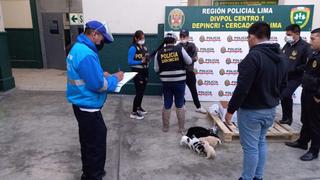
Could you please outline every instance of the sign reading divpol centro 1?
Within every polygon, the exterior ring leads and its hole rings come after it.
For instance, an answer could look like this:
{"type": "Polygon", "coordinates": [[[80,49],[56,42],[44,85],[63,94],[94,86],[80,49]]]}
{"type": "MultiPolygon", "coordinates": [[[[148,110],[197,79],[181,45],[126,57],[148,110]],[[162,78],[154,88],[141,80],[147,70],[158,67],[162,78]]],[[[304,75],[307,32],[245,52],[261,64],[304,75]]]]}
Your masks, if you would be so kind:
{"type": "MultiPolygon", "coordinates": [[[[313,13],[313,5],[300,5],[298,6],[240,6],[180,7],[166,7],[165,32],[174,32],[179,38],[179,31],[182,29],[188,29],[190,33],[190,41],[195,43],[198,48],[198,60],[195,64],[195,71],[197,79],[197,88],[200,101],[210,101],[229,100],[233,93],[234,89],[237,84],[237,74],[238,76],[237,66],[247,54],[249,50],[247,39],[248,34],[247,31],[251,24],[257,21],[264,21],[270,24],[272,30],[271,39],[274,43],[279,43],[282,48],[285,43],[285,28],[290,24],[297,23],[302,29],[301,35],[304,40],[308,41],[312,25],[313,13]]],[[[293,96],[295,104],[300,102],[301,88],[298,88],[293,96]]],[[[188,88],[186,91],[186,100],[193,100],[188,88]]]]}

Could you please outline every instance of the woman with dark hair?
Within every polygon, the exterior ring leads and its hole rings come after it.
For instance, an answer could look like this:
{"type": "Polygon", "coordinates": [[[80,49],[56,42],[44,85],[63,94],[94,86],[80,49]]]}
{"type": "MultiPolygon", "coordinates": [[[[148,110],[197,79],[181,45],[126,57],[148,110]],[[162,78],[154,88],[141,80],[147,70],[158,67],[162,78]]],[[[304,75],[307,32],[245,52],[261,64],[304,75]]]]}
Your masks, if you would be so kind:
{"type": "Polygon", "coordinates": [[[169,122],[173,100],[174,98],[176,109],[176,113],[178,121],[179,128],[178,132],[182,133],[185,131],[184,126],[185,121],[184,98],[186,82],[186,64],[189,65],[192,63],[192,59],[187,53],[182,46],[176,46],[176,36],[172,33],[166,33],[163,44],[159,47],[155,53],[154,62],[154,70],[158,73],[163,84],[164,107],[162,112],[163,132],[168,132],[169,128],[169,122]]]}
{"type": "Polygon", "coordinates": [[[131,115],[130,113],[130,118],[135,119],[140,119],[138,120],[144,119],[144,115],[148,114],[147,113],[141,106],[144,93],[145,89],[147,85],[148,77],[148,72],[149,56],[147,48],[145,45],[145,37],[143,31],[139,30],[134,33],[133,37],[132,44],[129,49],[128,56],[128,64],[131,68],[133,72],[137,72],[138,74],[134,77],[133,81],[134,81],[136,91],[136,95],[133,102],[133,109],[131,115]]]}

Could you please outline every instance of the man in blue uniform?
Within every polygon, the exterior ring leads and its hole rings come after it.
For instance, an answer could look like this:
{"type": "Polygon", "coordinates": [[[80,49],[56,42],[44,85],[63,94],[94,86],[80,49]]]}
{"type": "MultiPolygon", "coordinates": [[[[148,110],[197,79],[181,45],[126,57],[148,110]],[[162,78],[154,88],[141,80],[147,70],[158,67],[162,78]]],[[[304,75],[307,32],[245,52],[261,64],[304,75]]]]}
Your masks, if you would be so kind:
{"type": "Polygon", "coordinates": [[[73,106],[74,113],[78,122],[79,130],[79,137],[81,148],[82,169],[83,173],[81,177],[82,180],[101,180],[105,173],[104,169],[106,157],[106,141],[107,129],[102,116],[101,111],[107,97],[107,92],[112,92],[116,89],[118,82],[123,79],[123,72],[119,72],[112,75],[108,73],[104,73],[101,67],[98,55],[98,51],[103,48],[104,43],[111,43],[114,39],[104,24],[97,21],[91,21],[86,24],[85,32],[77,37],[77,41],[72,48],[67,58],[67,91],[66,95],[68,100],[73,106]]]}

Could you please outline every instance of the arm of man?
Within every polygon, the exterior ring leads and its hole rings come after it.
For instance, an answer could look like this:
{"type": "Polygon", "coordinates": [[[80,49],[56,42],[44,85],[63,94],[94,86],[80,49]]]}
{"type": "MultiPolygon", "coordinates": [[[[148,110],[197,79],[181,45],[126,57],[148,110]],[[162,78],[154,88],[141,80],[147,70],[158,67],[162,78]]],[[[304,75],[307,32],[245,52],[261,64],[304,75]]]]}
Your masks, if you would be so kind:
{"type": "Polygon", "coordinates": [[[282,93],[287,86],[288,80],[288,71],[287,73],[288,67],[288,62],[285,56],[284,55],[282,61],[286,63],[284,63],[285,68],[284,68],[285,70],[284,75],[281,81],[280,90],[280,94],[282,94],[282,93]]]}
{"type": "MultiPolygon", "coordinates": [[[[317,103],[320,103],[320,84],[318,83],[317,91],[314,98],[317,98],[315,99],[317,103]]],[[[318,79],[318,81],[319,81],[319,80],[318,79]]]]}
{"type": "Polygon", "coordinates": [[[183,56],[184,62],[188,65],[192,64],[192,59],[191,58],[187,53],[183,47],[181,50],[183,56]]]}
{"type": "Polygon", "coordinates": [[[158,54],[156,53],[154,57],[154,70],[157,74],[159,71],[159,67],[157,57],[158,54]]]}
{"type": "Polygon", "coordinates": [[[303,50],[303,55],[301,56],[302,58],[300,64],[296,67],[295,71],[298,72],[303,72],[305,69],[308,57],[312,54],[312,50],[309,44],[305,46],[307,47],[303,50]]]}
{"type": "Polygon", "coordinates": [[[255,76],[257,72],[257,68],[253,57],[255,56],[254,52],[248,54],[245,58],[238,66],[238,70],[239,74],[237,82],[237,85],[235,89],[232,97],[229,103],[227,111],[229,114],[233,114],[236,110],[238,110],[241,105],[246,97],[252,85],[255,78],[255,76]]]}
{"type": "Polygon", "coordinates": [[[117,85],[119,81],[119,79],[114,75],[110,75],[112,76],[109,76],[105,78],[107,81],[108,82],[108,86],[107,91],[110,92],[114,92],[117,87],[117,85]]]}
{"type": "Polygon", "coordinates": [[[115,77],[111,76],[107,77],[107,80],[104,76],[104,73],[99,63],[97,62],[100,61],[93,56],[89,55],[86,57],[79,63],[78,70],[80,78],[85,82],[85,86],[90,90],[96,92],[104,92],[108,90],[109,88],[113,88],[114,84],[114,83],[118,83],[118,81],[115,77]],[[110,80],[110,85],[109,83],[110,80]]]}
{"type": "Polygon", "coordinates": [[[136,51],[136,49],[132,46],[131,46],[128,53],[128,62],[129,66],[137,65],[141,65],[143,63],[140,61],[136,61],[134,58],[136,51]]]}
{"type": "Polygon", "coordinates": [[[198,60],[197,49],[197,48],[194,43],[191,43],[190,57],[191,57],[193,62],[196,62],[198,60]]]}

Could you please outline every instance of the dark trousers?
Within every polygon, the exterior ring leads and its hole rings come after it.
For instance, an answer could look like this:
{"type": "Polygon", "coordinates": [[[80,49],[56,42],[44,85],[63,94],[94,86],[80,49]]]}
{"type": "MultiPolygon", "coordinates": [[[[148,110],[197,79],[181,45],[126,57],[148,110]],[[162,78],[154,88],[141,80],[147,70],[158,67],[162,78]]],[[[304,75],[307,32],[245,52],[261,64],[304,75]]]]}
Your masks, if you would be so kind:
{"type": "Polygon", "coordinates": [[[301,80],[299,79],[291,79],[293,80],[289,80],[288,83],[287,87],[285,88],[281,95],[281,99],[282,113],[282,119],[284,120],[288,120],[288,119],[292,120],[292,115],[293,101],[292,96],[295,91],[301,84],[301,80]]]}
{"type": "Polygon", "coordinates": [[[314,95],[313,93],[309,93],[304,91],[302,91],[301,104],[301,121],[303,125],[302,126],[300,134],[299,143],[303,144],[307,144],[311,139],[311,144],[310,151],[316,154],[320,153],[319,152],[320,144],[320,103],[316,103],[314,99],[313,100],[314,95]]]}
{"type": "Polygon", "coordinates": [[[79,132],[79,137],[81,148],[81,152],[82,168],[83,174],[81,178],[83,180],[102,180],[106,158],[106,143],[107,129],[100,111],[96,112],[89,112],[81,111],[78,106],[73,105],[74,113],[78,122],[79,132]]]}
{"type": "Polygon", "coordinates": [[[141,107],[142,102],[145,90],[147,85],[148,77],[148,70],[146,69],[145,71],[141,71],[135,76],[133,80],[134,82],[136,93],[136,95],[133,102],[133,112],[137,112],[138,108],[141,107]]]}
{"type": "Polygon", "coordinates": [[[176,108],[182,108],[184,104],[184,97],[186,84],[185,81],[180,81],[182,82],[163,82],[163,87],[164,105],[165,109],[171,109],[173,102],[174,99],[175,103],[176,108]]]}
{"type": "Polygon", "coordinates": [[[200,108],[201,106],[198,96],[198,94],[196,86],[196,76],[194,72],[192,71],[188,71],[187,69],[186,78],[186,83],[191,93],[193,99],[194,105],[195,103],[196,108],[200,108]]]}

